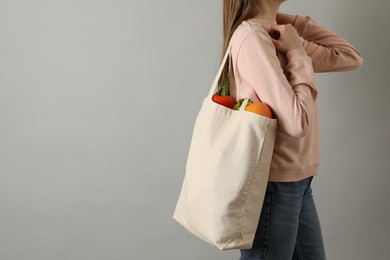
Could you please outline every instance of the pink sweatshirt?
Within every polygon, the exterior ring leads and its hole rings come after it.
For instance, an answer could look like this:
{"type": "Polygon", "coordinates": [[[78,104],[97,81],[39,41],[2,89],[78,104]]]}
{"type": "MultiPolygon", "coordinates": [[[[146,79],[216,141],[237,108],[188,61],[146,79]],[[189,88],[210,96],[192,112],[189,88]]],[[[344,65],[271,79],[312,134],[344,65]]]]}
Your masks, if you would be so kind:
{"type": "Polygon", "coordinates": [[[305,49],[294,49],[284,54],[276,50],[268,33],[270,25],[278,23],[273,20],[250,19],[241,23],[232,36],[232,50],[231,54],[235,80],[231,81],[237,87],[232,87],[232,96],[238,100],[242,98],[249,98],[253,101],[264,102],[269,105],[274,115],[278,120],[278,126],[273,155],[270,168],[269,182],[289,182],[302,180],[308,177],[317,175],[319,164],[319,129],[317,96],[318,92],[315,79],[315,72],[344,71],[355,69],[363,63],[362,55],[344,39],[331,31],[320,26],[309,16],[298,16],[290,22],[303,38],[302,44],[305,49]]]}

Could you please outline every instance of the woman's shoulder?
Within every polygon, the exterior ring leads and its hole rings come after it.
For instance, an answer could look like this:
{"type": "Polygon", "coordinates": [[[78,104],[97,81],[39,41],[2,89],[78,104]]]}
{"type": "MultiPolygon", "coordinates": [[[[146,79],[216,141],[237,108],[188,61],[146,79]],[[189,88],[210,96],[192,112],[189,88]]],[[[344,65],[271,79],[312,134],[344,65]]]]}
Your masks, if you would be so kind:
{"type": "Polygon", "coordinates": [[[258,34],[262,36],[261,38],[266,39],[264,40],[272,42],[271,38],[268,33],[266,28],[262,25],[258,23],[253,22],[246,20],[245,20],[237,27],[232,36],[232,49],[234,49],[238,50],[244,41],[247,37],[254,34],[258,34]]]}
{"type": "Polygon", "coordinates": [[[236,29],[233,34],[235,37],[236,38],[242,38],[246,36],[250,33],[259,32],[261,33],[262,32],[266,33],[267,32],[265,28],[260,24],[251,22],[252,21],[244,20],[236,29]]]}

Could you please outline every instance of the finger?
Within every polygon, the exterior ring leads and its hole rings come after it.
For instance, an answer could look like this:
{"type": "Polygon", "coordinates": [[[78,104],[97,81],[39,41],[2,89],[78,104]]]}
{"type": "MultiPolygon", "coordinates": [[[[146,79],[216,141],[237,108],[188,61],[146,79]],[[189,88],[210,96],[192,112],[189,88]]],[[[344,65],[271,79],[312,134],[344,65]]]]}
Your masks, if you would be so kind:
{"type": "Polygon", "coordinates": [[[274,44],[275,48],[276,47],[280,44],[279,43],[277,40],[271,39],[273,44],[274,44]]]}
{"type": "Polygon", "coordinates": [[[272,25],[270,25],[270,30],[274,31],[278,31],[281,25],[270,24],[272,25]]]}

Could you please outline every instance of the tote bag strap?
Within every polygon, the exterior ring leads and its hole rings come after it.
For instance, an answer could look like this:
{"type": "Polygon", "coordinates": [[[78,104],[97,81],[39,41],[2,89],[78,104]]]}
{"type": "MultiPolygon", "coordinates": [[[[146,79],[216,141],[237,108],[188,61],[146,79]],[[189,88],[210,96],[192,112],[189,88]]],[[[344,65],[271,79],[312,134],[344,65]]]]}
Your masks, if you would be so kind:
{"type": "MultiPolygon", "coordinates": [[[[216,92],[217,84],[220,77],[222,73],[223,67],[225,66],[227,58],[228,57],[230,52],[231,52],[232,43],[232,39],[231,39],[223,59],[218,72],[209,93],[208,98],[211,99],[213,94],[216,92]]],[[[249,100],[250,99],[245,98],[239,109],[241,112],[245,108],[249,100]]]]}
{"type": "Polygon", "coordinates": [[[212,96],[216,91],[218,81],[222,73],[223,67],[225,66],[227,58],[228,57],[231,50],[232,40],[230,40],[230,41],[223,59],[218,72],[215,79],[213,84],[210,90],[208,97],[211,98],[212,96]]]}

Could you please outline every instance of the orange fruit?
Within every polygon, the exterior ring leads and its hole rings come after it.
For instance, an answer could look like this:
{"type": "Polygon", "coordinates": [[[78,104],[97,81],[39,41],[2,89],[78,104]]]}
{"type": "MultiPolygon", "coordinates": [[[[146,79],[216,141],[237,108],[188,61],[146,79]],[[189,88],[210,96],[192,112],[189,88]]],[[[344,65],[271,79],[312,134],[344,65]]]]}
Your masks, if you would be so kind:
{"type": "Polygon", "coordinates": [[[262,102],[254,102],[251,104],[246,106],[245,111],[253,112],[264,116],[267,117],[272,118],[272,112],[268,105],[262,102]]]}

